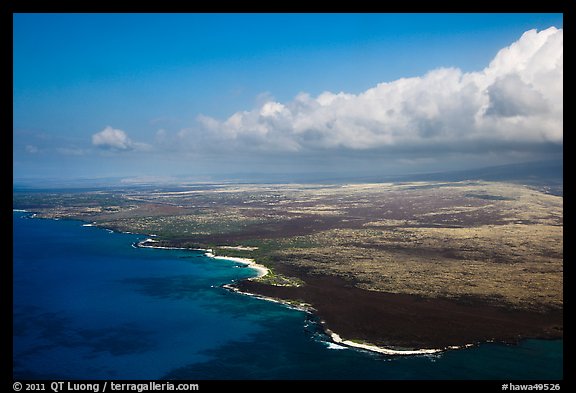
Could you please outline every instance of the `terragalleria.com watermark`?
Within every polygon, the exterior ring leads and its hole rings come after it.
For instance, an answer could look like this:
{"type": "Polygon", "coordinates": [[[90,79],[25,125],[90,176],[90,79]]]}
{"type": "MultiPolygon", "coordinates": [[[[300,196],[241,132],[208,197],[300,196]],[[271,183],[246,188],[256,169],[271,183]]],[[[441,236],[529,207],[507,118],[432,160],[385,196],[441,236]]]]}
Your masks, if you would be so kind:
{"type": "Polygon", "coordinates": [[[104,381],[100,382],[85,383],[75,382],[54,381],[52,382],[41,382],[29,383],[13,382],[13,390],[17,392],[24,391],[46,391],[50,390],[56,393],[71,391],[84,392],[103,393],[107,391],[112,392],[136,392],[140,393],[150,391],[199,391],[199,384],[191,383],[157,382],[136,383],[104,381]]]}

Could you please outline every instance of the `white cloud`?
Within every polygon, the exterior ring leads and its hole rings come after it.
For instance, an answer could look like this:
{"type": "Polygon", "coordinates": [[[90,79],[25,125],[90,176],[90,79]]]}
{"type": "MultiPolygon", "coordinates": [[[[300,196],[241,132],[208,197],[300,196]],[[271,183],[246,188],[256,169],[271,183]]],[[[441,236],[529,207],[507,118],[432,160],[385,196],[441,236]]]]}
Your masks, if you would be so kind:
{"type": "Polygon", "coordinates": [[[133,148],[133,143],[124,131],[107,126],[105,129],[99,132],[92,135],[92,144],[100,148],[109,149],[125,150],[129,150],[133,148]]]}
{"type": "MultiPolygon", "coordinates": [[[[499,51],[491,63],[481,71],[465,73],[456,68],[435,69],[420,77],[406,78],[380,84],[359,94],[325,92],[316,97],[301,92],[292,102],[279,103],[269,97],[252,110],[236,112],[227,119],[221,120],[201,115],[197,119],[203,131],[202,135],[195,134],[200,140],[216,142],[219,146],[238,147],[264,150],[293,151],[340,149],[356,150],[379,149],[443,148],[449,146],[474,146],[480,143],[493,145],[519,143],[535,144],[552,142],[560,145],[563,141],[563,30],[552,27],[542,31],[530,30],[511,45],[499,51]]],[[[106,144],[126,145],[122,138],[123,133],[112,138],[106,144]]]]}
{"type": "Polygon", "coordinates": [[[149,150],[150,146],[146,144],[132,141],[124,131],[119,129],[115,129],[109,126],[108,125],[105,129],[92,135],[92,144],[97,147],[102,149],[122,151],[135,150],[149,150]]]}

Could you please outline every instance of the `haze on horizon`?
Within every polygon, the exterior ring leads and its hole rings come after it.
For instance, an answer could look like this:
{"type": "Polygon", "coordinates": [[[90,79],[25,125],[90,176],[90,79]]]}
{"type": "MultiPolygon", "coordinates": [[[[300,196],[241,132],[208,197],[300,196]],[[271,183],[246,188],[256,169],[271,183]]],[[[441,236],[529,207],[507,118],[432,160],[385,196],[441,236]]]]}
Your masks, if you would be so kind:
{"type": "Polygon", "coordinates": [[[14,14],[13,158],[14,179],[72,179],[113,177],[163,179],[181,175],[193,179],[226,179],[232,174],[299,174],[391,175],[462,169],[501,164],[563,158],[563,14],[69,14],[14,14]]]}

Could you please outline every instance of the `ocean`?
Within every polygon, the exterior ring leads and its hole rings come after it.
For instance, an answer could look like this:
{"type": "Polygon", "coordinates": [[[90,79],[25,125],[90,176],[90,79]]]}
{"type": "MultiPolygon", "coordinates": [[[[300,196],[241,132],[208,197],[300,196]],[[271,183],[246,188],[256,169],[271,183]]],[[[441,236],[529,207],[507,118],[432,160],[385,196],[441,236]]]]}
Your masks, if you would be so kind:
{"type": "Polygon", "coordinates": [[[557,380],[563,378],[563,340],[524,340],[518,345],[488,343],[475,347],[429,355],[407,356],[387,356],[334,345],[321,331],[312,315],[275,303],[227,291],[220,285],[255,276],[256,272],[235,262],[209,258],[200,251],[148,249],[133,246],[146,236],[113,232],[102,228],[84,226],[80,221],[33,219],[30,213],[13,211],[13,379],[171,379],[205,380],[238,379],[332,379],[425,380],[440,379],[557,380]]]}

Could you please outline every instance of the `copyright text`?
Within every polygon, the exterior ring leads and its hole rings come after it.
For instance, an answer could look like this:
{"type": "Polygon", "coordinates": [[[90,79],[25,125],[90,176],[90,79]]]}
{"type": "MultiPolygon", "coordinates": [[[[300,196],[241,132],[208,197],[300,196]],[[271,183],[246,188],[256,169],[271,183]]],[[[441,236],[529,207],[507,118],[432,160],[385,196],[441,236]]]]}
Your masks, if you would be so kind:
{"type": "Polygon", "coordinates": [[[190,383],[155,382],[151,381],[146,383],[112,382],[107,381],[88,383],[75,382],[53,381],[54,382],[28,383],[14,382],[12,386],[15,392],[26,391],[46,391],[50,390],[56,393],[72,391],[75,392],[90,392],[97,393],[109,391],[110,392],[136,392],[140,393],[150,391],[199,391],[199,384],[190,383]]]}

